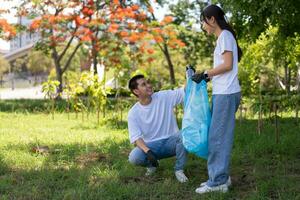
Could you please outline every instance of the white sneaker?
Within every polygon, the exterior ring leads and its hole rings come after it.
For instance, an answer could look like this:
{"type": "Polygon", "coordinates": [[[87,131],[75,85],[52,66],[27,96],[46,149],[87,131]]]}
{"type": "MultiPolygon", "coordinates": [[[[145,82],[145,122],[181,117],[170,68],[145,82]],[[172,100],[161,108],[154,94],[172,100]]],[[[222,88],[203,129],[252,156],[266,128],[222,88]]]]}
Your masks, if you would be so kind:
{"type": "MultiPolygon", "coordinates": [[[[232,185],[231,178],[229,175],[227,182],[225,184],[229,187],[232,185]]],[[[204,184],[205,186],[207,182],[204,182],[200,184],[200,187],[204,186],[204,184]]]]}
{"type": "Polygon", "coordinates": [[[154,174],[156,172],[157,168],[155,167],[147,167],[146,170],[147,170],[145,174],[145,176],[150,176],[154,174]]]}
{"type": "Polygon", "coordinates": [[[188,181],[188,179],[184,173],[183,170],[177,170],[176,172],[175,170],[175,175],[177,179],[180,183],[184,183],[188,181]]]}
{"type": "Polygon", "coordinates": [[[203,186],[196,189],[195,192],[201,194],[207,193],[210,192],[221,192],[226,193],[228,190],[228,186],[226,184],[222,184],[222,185],[211,187],[210,187],[206,185],[203,186]]]}

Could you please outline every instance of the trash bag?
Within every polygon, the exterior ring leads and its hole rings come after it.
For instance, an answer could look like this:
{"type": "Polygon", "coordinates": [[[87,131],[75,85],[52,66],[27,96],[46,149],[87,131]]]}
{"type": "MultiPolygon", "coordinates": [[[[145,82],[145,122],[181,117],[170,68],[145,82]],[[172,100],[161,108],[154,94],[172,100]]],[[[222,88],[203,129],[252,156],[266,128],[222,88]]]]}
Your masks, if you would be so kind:
{"type": "Polygon", "coordinates": [[[188,152],[193,153],[202,158],[207,159],[208,153],[208,137],[209,129],[211,118],[211,114],[208,97],[207,88],[207,84],[204,80],[199,83],[198,84],[191,80],[191,78],[187,78],[187,82],[185,95],[184,102],[184,113],[182,123],[182,129],[181,131],[183,143],[184,146],[188,152]]]}

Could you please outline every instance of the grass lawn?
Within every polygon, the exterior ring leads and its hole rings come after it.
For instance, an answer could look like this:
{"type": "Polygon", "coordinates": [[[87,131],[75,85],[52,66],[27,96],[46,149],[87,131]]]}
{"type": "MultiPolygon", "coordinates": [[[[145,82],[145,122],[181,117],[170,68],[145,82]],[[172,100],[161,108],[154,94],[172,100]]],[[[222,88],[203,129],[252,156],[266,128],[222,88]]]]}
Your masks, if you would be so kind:
{"type": "Polygon", "coordinates": [[[224,194],[217,193],[204,195],[197,195],[194,191],[199,184],[207,179],[206,165],[205,161],[190,154],[186,167],[186,173],[190,180],[187,184],[181,184],[176,181],[173,172],[174,158],[162,160],[157,174],[149,178],[144,176],[145,170],[141,167],[135,167],[128,163],[127,157],[133,146],[129,143],[125,121],[118,128],[110,121],[97,127],[95,116],[90,116],[90,120],[81,121],[80,116],[78,120],[73,113],[68,121],[67,114],[56,113],[54,121],[50,116],[42,113],[21,112],[17,113],[11,112],[0,112],[0,199],[44,199],[129,199],[220,199],[300,199],[300,151],[299,126],[295,126],[295,120],[291,118],[280,118],[280,143],[276,145],[274,127],[269,121],[265,123],[262,135],[256,134],[257,120],[245,120],[236,126],[235,141],[232,156],[231,174],[233,186],[228,193],[224,194]]]}

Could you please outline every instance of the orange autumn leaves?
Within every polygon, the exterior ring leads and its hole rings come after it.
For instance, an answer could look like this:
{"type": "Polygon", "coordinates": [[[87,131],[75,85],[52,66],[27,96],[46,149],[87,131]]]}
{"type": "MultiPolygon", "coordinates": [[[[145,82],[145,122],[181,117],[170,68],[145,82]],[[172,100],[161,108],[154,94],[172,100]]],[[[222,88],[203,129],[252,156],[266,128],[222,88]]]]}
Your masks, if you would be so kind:
{"type": "Polygon", "coordinates": [[[16,31],[15,27],[11,25],[4,19],[0,19],[0,38],[6,39],[10,39],[16,35],[16,31]]]}
{"type": "Polygon", "coordinates": [[[90,42],[96,44],[100,42],[101,38],[97,37],[95,32],[100,26],[103,33],[115,36],[124,42],[131,45],[135,45],[141,48],[142,51],[149,54],[153,54],[155,49],[151,48],[152,44],[166,42],[171,48],[176,48],[186,46],[183,42],[177,39],[177,33],[172,26],[168,26],[173,20],[173,16],[166,16],[160,23],[152,23],[147,19],[154,11],[152,7],[143,8],[136,4],[124,7],[120,5],[120,1],[118,0],[109,2],[101,11],[97,10],[93,0],[90,0],[78,5],[80,8],[78,12],[67,15],[60,14],[56,15],[46,15],[42,16],[38,19],[33,20],[30,26],[30,31],[35,31],[43,29],[50,30],[54,30],[53,35],[49,38],[52,42],[52,45],[56,45],[64,42],[67,37],[74,36],[82,42],[90,42]],[[74,32],[67,29],[72,23],[74,32]],[[147,45],[141,44],[147,42],[147,45]]]}

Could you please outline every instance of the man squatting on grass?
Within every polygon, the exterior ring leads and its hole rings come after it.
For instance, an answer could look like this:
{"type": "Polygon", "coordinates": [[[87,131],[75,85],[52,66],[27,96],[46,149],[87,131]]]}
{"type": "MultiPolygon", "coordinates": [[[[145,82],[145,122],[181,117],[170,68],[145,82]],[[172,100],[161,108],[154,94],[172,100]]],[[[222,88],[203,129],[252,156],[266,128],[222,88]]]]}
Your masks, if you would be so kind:
{"type": "Polygon", "coordinates": [[[138,98],[138,102],[131,108],[128,114],[128,125],[130,142],[136,145],[129,155],[129,162],[133,164],[147,167],[146,175],[148,176],[153,174],[159,165],[158,160],[169,157],[176,156],[175,171],[175,175],[178,181],[183,183],[188,180],[183,171],[184,166],[186,162],[187,154],[182,142],[174,113],[174,107],[183,102],[184,92],[184,88],[154,92],[151,84],[147,81],[143,75],[135,75],[129,82],[129,87],[132,93],[138,98]]]}

